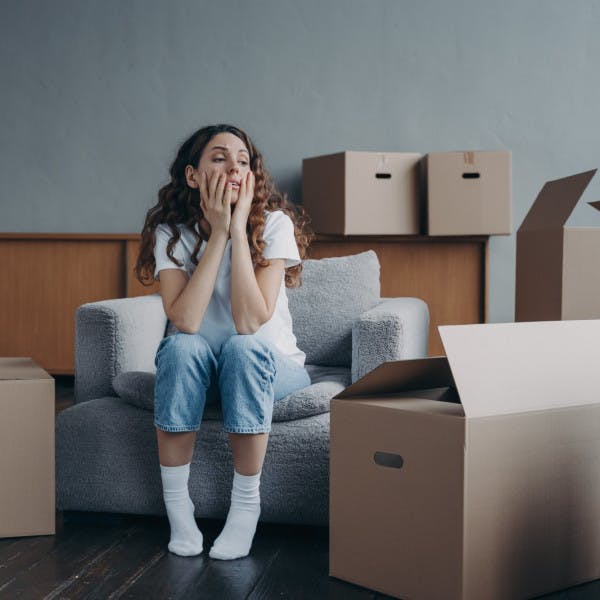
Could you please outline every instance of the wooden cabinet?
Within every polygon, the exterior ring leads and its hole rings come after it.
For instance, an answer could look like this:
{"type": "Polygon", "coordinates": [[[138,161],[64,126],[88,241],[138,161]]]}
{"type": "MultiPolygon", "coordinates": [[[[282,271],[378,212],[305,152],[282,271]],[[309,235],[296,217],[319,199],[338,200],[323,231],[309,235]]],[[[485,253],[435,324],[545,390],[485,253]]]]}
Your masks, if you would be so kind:
{"type": "MultiPolygon", "coordinates": [[[[141,286],[133,274],[140,238],[139,234],[0,234],[0,255],[3,266],[0,288],[2,307],[0,314],[0,356],[29,356],[51,374],[74,374],[75,311],[81,304],[105,299],[143,295],[159,291],[158,282],[149,287],[141,286]]],[[[423,236],[363,237],[317,236],[310,250],[310,256],[316,258],[353,254],[371,248],[377,253],[381,264],[382,295],[387,297],[402,296],[418,296],[428,303],[431,315],[430,355],[442,354],[442,349],[435,326],[445,323],[474,323],[486,321],[486,278],[487,238],[431,238],[423,236]]]]}
{"type": "Polygon", "coordinates": [[[139,235],[85,234],[0,234],[0,253],[3,269],[0,285],[2,308],[0,312],[0,356],[15,356],[30,357],[51,374],[74,374],[75,310],[82,304],[99,300],[146,294],[158,291],[158,284],[147,289],[136,281],[132,271],[139,243],[139,235]]]}

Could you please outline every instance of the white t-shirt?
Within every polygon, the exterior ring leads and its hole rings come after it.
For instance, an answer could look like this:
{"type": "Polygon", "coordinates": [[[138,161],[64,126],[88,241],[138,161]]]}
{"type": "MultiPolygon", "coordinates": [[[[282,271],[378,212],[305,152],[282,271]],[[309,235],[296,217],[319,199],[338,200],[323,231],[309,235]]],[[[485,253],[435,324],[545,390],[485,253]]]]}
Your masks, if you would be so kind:
{"type": "MultiPolygon", "coordinates": [[[[232,314],[230,295],[231,289],[231,240],[229,238],[219,269],[213,293],[203,319],[199,332],[207,340],[213,351],[218,355],[222,343],[236,332],[232,314]]],[[[297,346],[296,338],[292,329],[292,320],[289,310],[284,278],[283,277],[272,317],[257,330],[256,335],[273,345],[282,353],[303,366],[306,356],[297,346]]],[[[265,212],[265,225],[263,237],[266,243],[262,255],[268,259],[285,259],[285,269],[294,266],[301,262],[294,234],[294,226],[289,216],[280,210],[265,212]]],[[[180,268],[168,258],[166,250],[171,234],[169,227],[165,224],[160,224],[156,230],[156,243],[154,249],[156,265],[154,276],[158,281],[160,269],[177,268],[186,272],[190,278],[196,266],[190,260],[197,241],[191,230],[181,223],[177,225],[182,235],[173,248],[173,256],[184,264],[180,268]]],[[[202,243],[197,255],[199,260],[207,245],[202,243]]]]}

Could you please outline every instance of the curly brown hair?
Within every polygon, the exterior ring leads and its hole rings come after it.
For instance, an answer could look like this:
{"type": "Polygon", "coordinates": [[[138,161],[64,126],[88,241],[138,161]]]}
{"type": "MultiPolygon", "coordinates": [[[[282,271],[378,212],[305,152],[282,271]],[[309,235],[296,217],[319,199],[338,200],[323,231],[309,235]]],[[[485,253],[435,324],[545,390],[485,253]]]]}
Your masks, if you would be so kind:
{"type": "MultiPolygon", "coordinates": [[[[174,264],[181,267],[182,263],[173,256],[173,248],[182,235],[176,224],[183,224],[191,230],[197,240],[191,259],[194,264],[198,264],[197,254],[206,236],[200,227],[200,222],[204,215],[200,205],[200,191],[188,186],[185,176],[185,165],[197,167],[205,147],[216,134],[227,132],[236,136],[243,141],[250,155],[250,167],[255,177],[254,195],[247,223],[247,235],[254,266],[268,266],[269,262],[262,254],[265,244],[263,237],[265,222],[265,211],[281,210],[290,217],[294,225],[294,232],[301,260],[306,257],[307,249],[313,237],[308,225],[309,219],[303,208],[288,201],[287,194],[278,191],[264,165],[263,158],[247,134],[233,125],[220,124],[203,127],[194,133],[181,145],[169,170],[172,180],[158,191],[158,203],[148,210],[141,234],[141,244],[134,271],[137,279],[145,286],[153,285],[155,263],[154,250],[156,239],[156,229],[161,222],[167,224],[172,234],[167,246],[167,255],[174,264]]],[[[285,283],[287,287],[297,287],[301,285],[302,264],[285,269],[285,283]]]]}

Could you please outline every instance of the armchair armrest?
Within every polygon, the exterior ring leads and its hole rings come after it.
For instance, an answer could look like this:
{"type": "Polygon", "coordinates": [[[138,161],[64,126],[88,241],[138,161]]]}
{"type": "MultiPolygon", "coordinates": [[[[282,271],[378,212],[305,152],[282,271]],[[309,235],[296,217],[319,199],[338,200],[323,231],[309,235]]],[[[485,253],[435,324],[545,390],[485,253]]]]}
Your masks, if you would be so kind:
{"type": "Polygon", "coordinates": [[[75,403],[104,396],[116,395],[112,386],[112,379],[121,371],[141,371],[156,372],[154,358],[160,341],[164,337],[167,320],[159,293],[146,296],[100,301],[81,305],[76,312],[75,349],[75,403]]]}
{"type": "Polygon", "coordinates": [[[353,383],[384,362],[425,357],[428,351],[429,311],[426,302],[416,298],[382,298],[380,303],[373,308],[361,314],[352,327],[352,354],[351,379],[353,383]]]}

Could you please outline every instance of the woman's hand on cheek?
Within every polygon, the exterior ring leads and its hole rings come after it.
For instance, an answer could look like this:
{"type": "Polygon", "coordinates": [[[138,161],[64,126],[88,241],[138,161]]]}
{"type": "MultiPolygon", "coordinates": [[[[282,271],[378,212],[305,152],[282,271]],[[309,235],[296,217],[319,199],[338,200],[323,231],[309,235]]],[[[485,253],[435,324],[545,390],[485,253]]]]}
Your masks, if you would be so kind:
{"type": "Polygon", "coordinates": [[[252,202],[254,195],[254,189],[255,179],[252,171],[248,171],[245,177],[242,179],[238,193],[238,199],[235,205],[235,209],[232,215],[230,229],[232,233],[235,231],[246,234],[247,221],[251,208],[252,202]]]}
{"type": "Polygon", "coordinates": [[[211,232],[218,231],[225,233],[229,232],[231,217],[231,208],[230,204],[232,191],[226,184],[227,178],[225,174],[220,175],[215,172],[210,175],[210,181],[206,173],[202,173],[202,179],[200,188],[201,208],[211,228],[211,232]]]}

